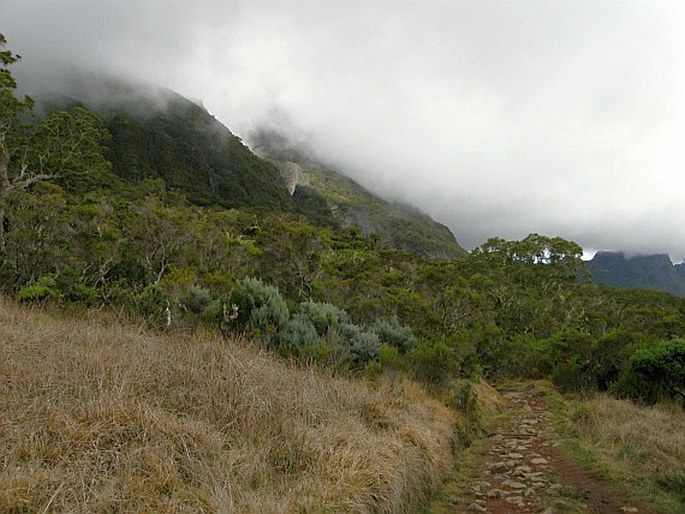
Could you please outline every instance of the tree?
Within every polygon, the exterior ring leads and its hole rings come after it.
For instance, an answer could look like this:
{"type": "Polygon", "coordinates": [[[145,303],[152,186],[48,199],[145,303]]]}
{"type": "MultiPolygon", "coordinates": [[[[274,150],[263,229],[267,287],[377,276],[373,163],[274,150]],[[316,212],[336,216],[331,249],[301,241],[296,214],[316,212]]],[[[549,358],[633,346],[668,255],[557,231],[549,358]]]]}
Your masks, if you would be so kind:
{"type": "Polygon", "coordinates": [[[34,102],[28,95],[22,99],[15,97],[16,81],[8,68],[21,58],[5,48],[7,39],[0,33],[0,251],[4,246],[7,232],[10,228],[10,221],[6,216],[5,210],[7,198],[14,192],[25,190],[37,182],[59,180],[67,177],[87,174],[108,170],[110,166],[104,157],[101,142],[109,137],[101,119],[95,114],[83,108],[76,108],[66,111],[52,113],[38,123],[24,123],[24,118],[31,116],[34,102]]]}

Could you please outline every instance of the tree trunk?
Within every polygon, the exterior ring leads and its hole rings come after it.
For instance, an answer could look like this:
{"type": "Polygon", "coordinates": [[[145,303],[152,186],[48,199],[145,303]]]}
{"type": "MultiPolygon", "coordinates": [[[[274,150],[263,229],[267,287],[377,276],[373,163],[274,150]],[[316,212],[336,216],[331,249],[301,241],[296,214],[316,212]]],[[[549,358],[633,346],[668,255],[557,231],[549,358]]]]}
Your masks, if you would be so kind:
{"type": "Polygon", "coordinates": [[[0,195],[0,263],[3,259],[4,251],[6,244],[6,235],[9,228],[9,220],[5,217],[4,199],[0,195]]]}
{"type": "Polygon", "coordinates": [[[0,201],[2,201],[4,197],[9,191],[10,187],[10,183],[9,178],[8,169],[10,158],[9,154],[3,144],[0,144],[0,201]]]}

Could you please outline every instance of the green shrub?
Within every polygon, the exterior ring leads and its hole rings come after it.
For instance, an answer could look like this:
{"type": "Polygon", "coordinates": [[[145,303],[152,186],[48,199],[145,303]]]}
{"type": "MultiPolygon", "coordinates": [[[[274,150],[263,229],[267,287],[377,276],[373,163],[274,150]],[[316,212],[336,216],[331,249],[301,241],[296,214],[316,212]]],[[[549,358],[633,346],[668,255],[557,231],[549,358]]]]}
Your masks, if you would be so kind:
{"type": "Polygon", "coordinates": [[[157,285],[149,285],[142,290],[139,294],[135,296],[135,305],[139,314],[152,323],[153,326],[160,327],[164,327],[169,325],[169,314],[172,313],[171,308],[171,301],[163,288],[157,285]]]}
{"type": "Polygon", "coordinates": [[[391,345],[397,348],[400,352],[404,353],[416,347],[417,343],[416,339],[409,327],[400,325],[396,315],[388,319],[378,319],[370,329],[379,337],[380,342],[391,345]]]}
{"type": "Polygon", "coordinates": [[[662,341],[649,348],[638,350],[629,359],[629,372],[643,381],[651,384],[660,389],[660,394],[668,398],[674,398],[679,397],[685,401],[685,339],[662,341]]]}
{"type": "Polygon", "coordinates": [[[313,325],[305,320],[296,318],[285,323],[279,332],[275,336],[274,341],[277,349],[281,355],[286,356],[290,355],[299,357],[305,354],[313,348],[320,345],[322,341],[313,325]]]}
{"type": "Polygon", "coordinates": [[[454,381],[451,392],[451,403],[457,410],[466,415],[468,419],[480,424],[480,413],[476,393],[473,386],[473,382],[468,379],[463,379],[461,380],[454,381]]]}
{"type": "Polygon", "coordinates": [[[37,302],[44,301],[50,298],[55,298],[59,297],[59,291],[54,277],[50,276],[44,276],[39,279],[33,284],[25,287],[19,290],[16,296],[18,301],[25,302],[37,302]]]}
{"type": "Polygon", "coordinates": [[[634,338],[629,334],[624,333],[620,331],[613,331],[598,340],[592,350],[590,367],[589,372],[595,377],[597,388],[601,391],[608,391],[616,381],[627,366],[628,347],[632,342],[634,338]]]}
{"type": "Polygon", "coordinates": [[[460,372],[460,361],[452,348],[444,340],[436,340],[434,341],[421,341],[413,352],[409,354],[414,375],[419,379],[423,381],[435,384],[446,384],[455,376],[460,372]]]}
{"type": "Polygon", "coordinates": [[[365,331],[357,325],[346,323],[341,326],[341,335],[344,342],[349,349],[354,364],[361,365],[369,361],[377,360],[379,356],[379,348],[380,344],[379,337],[374,332],[365,331]]]}
{"type": "Polygon", "coordinates": [[[118,284],[114,284],[104,295],[107,301],[114,305],[124,306],[130,309],[135,305],[135,295],[128,289],[118,284]]]}
{"type": "Polygon", "coordinates": [[[383,369],[397,371],[406,371],[408,368],[408,362],[405,354],[402,354],[397,347],[387,344],[381,344],[379,347],[379,361],[383,369]]]}
{"type": "Polygon", "coordinates": [[[101,301],[101,295],[98,289],[79,282],[74,284],[69,290],[67,294],[67,299],[74,302],[82,303],[88,306],[95,306],[101,301]]]}
{"type": "Polygon", "coordinates": [[[596,380],[594,376],[587,372],[588,362],[584,360],[578,355],[573,355],[568,361],[559,363],[553,371],[550,378],[554,385],[562,392],[584,392],[596,388],[596,380]]]}
{"type": "Polygon", "coordinates": [[[240,326],[245,326],[249,324],[253,329],[260,330],[276,330],[286,324],[289,318],[289,311],[285,301],[280,294],[277,288],[264,284],[260,279],[248,277],[239,281],[231,294],[229,303],[238,307],[236,323],[240,326]]]}
{"type": "Polygon", "coordinates": [[[191,285],[185,292],[181,299],[181,305],[189,311],[195,314],[201,314],[209,307],[213,300],[211,293],[206,289],[198,285],[191,285]]]}
{"type": "Polygon", "coordinates": [[[337,329],[348,320],[348,316],[346,312],[331,304],[312,302],[310,301],[301,303],[297,317],[301,319],[306,320],[315,328],[319,336],[324,337],[329,330],[333,329],[337,329]]]}

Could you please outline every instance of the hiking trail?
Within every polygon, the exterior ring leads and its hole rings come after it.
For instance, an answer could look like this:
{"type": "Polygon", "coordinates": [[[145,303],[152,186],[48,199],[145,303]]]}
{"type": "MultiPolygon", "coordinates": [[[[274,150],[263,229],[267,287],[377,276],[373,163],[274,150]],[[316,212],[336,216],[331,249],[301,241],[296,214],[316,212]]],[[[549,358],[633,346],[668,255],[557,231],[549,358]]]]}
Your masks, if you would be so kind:
{"type": "Polygon", "coordinates": [[[551,410],[533,384],[503,387],[500,391],[504,403],[503,412],[489,429],[487,438],[474,444],[468,451],[466,471],[449,493],[452,507],[445,512],[464,513],[532,513],[555,514],[564,512],[615,513],[647,513],[652,512],[643,506],[634,504],[628,498],[570,460],[563,452],[558,438],[554,432],[551,410]]]}

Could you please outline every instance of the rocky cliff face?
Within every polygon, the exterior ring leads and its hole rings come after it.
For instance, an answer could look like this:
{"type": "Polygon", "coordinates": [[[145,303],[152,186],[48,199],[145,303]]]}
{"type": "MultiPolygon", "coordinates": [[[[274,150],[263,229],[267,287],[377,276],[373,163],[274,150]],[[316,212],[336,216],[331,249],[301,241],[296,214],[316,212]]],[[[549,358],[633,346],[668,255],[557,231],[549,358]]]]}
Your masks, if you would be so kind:
{"type": "Polygon", "coordinates": [[[294,162],[288,161],[274,161],[274,162],[282,177],[291,196],[294,195],[297,186],[310,186],[310,177],[303,167],[294,162]]]}
{"type": "Polygon", "coordinates": [[[644,256],[627,257],[621,252],[598,252],[592,260],[586,264],[594,282],[618,287],[651,289],[668,292],[672,294],[685,297],[685,269],[682,265],[674,265],[668,255],[660,254],[644,256]]]}

